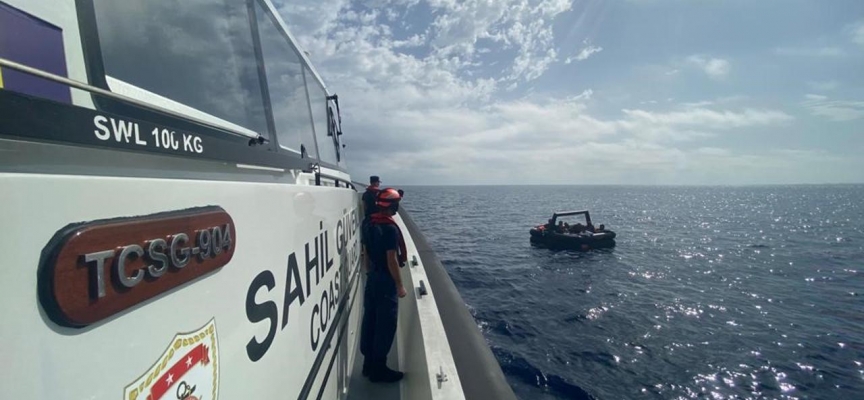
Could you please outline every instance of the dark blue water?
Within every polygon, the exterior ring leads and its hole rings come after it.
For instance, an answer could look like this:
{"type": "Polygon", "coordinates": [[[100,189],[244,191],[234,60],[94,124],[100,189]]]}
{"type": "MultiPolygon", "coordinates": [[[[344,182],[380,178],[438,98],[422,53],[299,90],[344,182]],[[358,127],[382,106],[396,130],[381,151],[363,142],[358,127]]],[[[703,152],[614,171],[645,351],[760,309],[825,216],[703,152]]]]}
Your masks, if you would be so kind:
{"type": "Polygon", "coordinates": [[[404,204],[435,248],[476,319],[518,395],[524,399],[595,398],[599,399],[662,398],[785,398],[843,399],[864,398],[864,219],[864,186],[730,187],[610,187],[514,186],[510,187],[409,187],[404,204]],[[547,220],[553,210],[590,209],[595,224],[604,223],[619,234],[616,249],[586,253],[558,252],[530,247],[528,229],[547,220]]]}

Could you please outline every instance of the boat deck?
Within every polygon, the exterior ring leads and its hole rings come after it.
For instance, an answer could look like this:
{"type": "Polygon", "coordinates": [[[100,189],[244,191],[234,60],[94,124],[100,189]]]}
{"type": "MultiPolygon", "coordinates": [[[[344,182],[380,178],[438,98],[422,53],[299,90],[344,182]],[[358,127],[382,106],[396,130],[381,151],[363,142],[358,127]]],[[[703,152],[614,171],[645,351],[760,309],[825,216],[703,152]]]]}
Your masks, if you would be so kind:
{"type": "MultiPolygon", "coordinates": [[[[401,393],[401,387],[406,380],[394,383],[376,383],[370,382],[367,378],[362,375],[363,357],[359,350],[359,342],[355,349],[356,353],[354,360],[350,381],[348,385],[348,393],[347,400],[363,400],[367,399],[386,400],[398,400],[402,398],[401,393]]],[[[398,334],[388,357],[388,367],[396,369],[402,370],[399,364],[398,350],[398,334]]]]}

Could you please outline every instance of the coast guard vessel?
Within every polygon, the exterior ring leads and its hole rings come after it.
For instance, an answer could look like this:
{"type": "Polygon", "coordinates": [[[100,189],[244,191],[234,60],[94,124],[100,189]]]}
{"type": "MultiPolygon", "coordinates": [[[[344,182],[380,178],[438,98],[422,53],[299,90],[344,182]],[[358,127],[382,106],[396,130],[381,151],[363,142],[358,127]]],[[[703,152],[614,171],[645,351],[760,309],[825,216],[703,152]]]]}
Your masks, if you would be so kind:
{"type": "Polygon", "coordinates": [[[360,376],[357,347],[362,301],[359,195],[348,171],[343,150],[338,101],[298,47],[270,0],[0,0],[0,252],[3,256],[0,297],[0,399],[356,399],[371,398],[448,399],[515,398],[454,286],[420,232],[407,215],[397,219],[405,234],[410,259],[402,274],[409,295],[400,301],[399,327],[390,365],[407,372],[401,384],[373,385],[360,376]]]}

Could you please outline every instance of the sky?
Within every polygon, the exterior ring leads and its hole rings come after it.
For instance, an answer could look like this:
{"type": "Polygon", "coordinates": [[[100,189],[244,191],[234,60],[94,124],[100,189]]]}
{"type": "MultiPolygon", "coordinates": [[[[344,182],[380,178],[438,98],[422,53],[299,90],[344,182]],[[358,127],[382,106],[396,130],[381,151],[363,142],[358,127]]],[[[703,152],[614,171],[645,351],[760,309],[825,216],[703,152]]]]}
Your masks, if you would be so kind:
{"type": "Polygon", "coordinates": [[[724,184],[864,183],[864,1],[858,0],[596,0],[578,1],[556,0],[276,0],[275,5],[333,93],[339,95],[349,170],[357,181],[376,173],[388,184],[724,184]]]}

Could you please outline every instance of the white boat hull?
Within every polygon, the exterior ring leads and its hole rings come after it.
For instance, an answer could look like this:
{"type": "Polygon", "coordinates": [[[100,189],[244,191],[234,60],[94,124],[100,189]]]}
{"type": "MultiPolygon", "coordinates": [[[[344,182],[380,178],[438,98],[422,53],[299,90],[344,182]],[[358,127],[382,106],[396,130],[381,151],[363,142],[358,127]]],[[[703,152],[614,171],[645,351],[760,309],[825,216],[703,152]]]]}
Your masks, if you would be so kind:
{"type": "MultiPolygon", "coordinates": [[[[342,278],[350,279],[360,266],[356,191],[340,188],[243,182],[1,173],[0,178],[0,219],[4,228],[0,232],[0,251],[6,261],[0,273],[4,288],[0,293],[0,313],[5,321],[0,327],[3,352],[1,398],[121,398],[123,388],[149,369],[177,333],[194,331],[214,319],[218,333],[220,398],[297,398],[319,353],[328,347],[323,338],[336,324],[332,298],[337,301],[346,294],[342,278]],[[227,211],[236,225],[235,257],[222,268],[114,316],[81,329],[61,327],[51,322],[38,302],[36,270],[44,247],[55,233],[69,223],[119,217],[143,215],[215,204],[227,211]],[[298,260],[305,301],[295,300],[284,314],[289,258],[293,253],[298,260]],[[310,270],[309,285],[306,280],[305,246],[325,233],[328,259],[310,270]],[[278,309],[274,319],[250,322],[246,298],[252,289],[255,308],[270,303],[278,309]],[[272,275],[274,288],[251,286],[257,275],[272,275]],[[336,248],[341,236],[346,238],[341,255],[336,248]]],[[[326,398],[338,398],[336,384],[330,384],[326,398]]],[[[311,392],[317,394],[324,374],[319,374],[311,392]]],[[[352,344],[357,330],[351,329],[344,338],[352,344]]],[[[356,326],[357,313],[353,314],[348,324],[356,326]]],[[[328,380],[340,379],[339,373],[330,373],[328,380]]]]}

